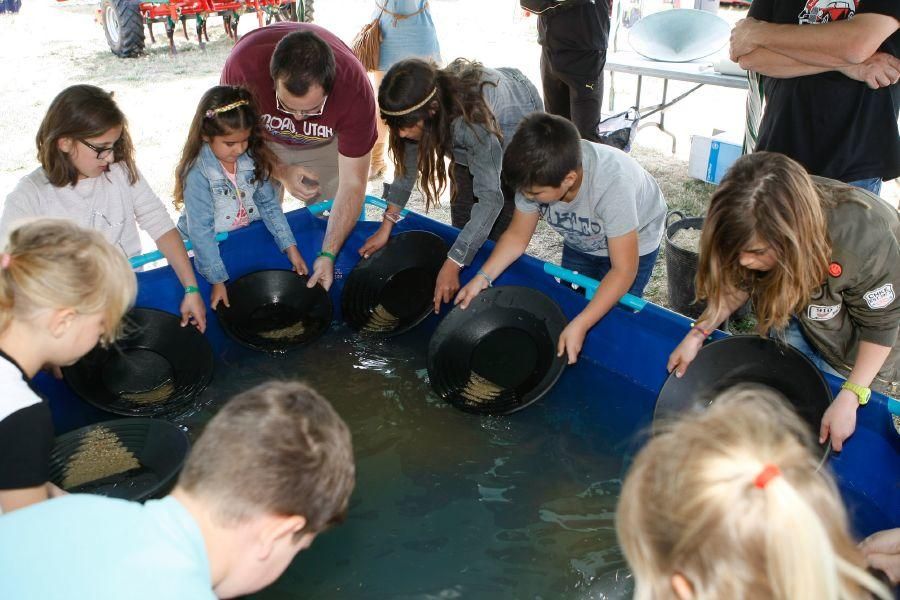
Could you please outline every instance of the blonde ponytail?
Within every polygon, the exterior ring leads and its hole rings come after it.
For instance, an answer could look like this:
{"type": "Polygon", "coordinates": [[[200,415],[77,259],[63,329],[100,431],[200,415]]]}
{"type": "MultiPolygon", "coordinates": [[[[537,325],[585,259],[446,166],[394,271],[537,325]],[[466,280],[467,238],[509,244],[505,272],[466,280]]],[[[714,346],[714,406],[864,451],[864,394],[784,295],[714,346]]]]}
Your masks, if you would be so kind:
{"type": "Polygon", "coordinates": [[[5,254],[3,260],[8,264],[0,272],[0,334],[8,328],[13,316],[13,309],[15,305],[15,298],[14,296],[12,282],[8,276],[9,260],[9,255],[5,254]]]}
{"type": "Polygon", "coordinates": [[[671,583],[672,575],[681,574],[692,584],[696,600],[706,599],[853,600],[875,597],[890,599],[889,592],[865,571],[865,561],[850,537],[846,514],[831,476],[817,470],[811,432],[775,392],[760,387],[740,386],[722,393],[708,410],[669,425],[638,454],[624,484],[617,514],[617,530],[622,548],[636,576],[636,600],[675,598],[671,583]]]}
{"type": "Polygon", "coordinates": [[[101,339],[108,344],[118,336],[122,318],[133,302],[136,294],[136,280],[128,262],[121,251],[109,244],[99,233],[84,229],[67,220],[42,218],[26,222],[12,231],[0,260],[0,333],[4,332],[13,320],[30,320],[39,310],[69,308],[81,314],[104,314],[105,332],[101,339]]]}

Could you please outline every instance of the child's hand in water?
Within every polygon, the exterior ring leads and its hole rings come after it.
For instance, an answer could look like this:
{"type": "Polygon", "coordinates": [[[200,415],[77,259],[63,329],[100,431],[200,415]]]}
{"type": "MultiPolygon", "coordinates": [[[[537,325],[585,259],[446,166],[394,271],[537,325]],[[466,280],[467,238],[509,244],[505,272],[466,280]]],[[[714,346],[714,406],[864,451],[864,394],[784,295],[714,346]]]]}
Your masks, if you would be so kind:
{"type": "Polygon", "coordinates": [[[219,283],[213,284],[210,299],[210,307],[215,310],[220,302],[230,308],[226,285],[223,283],[219,283]]]}
{"type": "Polygon", "coordinates": [[[206,326],[206,309],[202,298],[199,293],[186,293],[179,308],[182,316],[181,326],[183,327],[190,323],[196,327],[201,333],[205,332],[206,326]]]}
{"type": "Polygon", "coordinates": [[[291,245],[286,251],[287,256],[291,263],[294,271],[299,275],[308,275],[308,268],[296,245],[291,245]]]}
{"type": "Polygon", "coordinates": [[[570,365],[575,363],[583,345],[587,333],[590,327],[585,326],[576,316],[564,329],[560,335],[557,351],[559,357],[567,356],[568,364],[570,365]]]}

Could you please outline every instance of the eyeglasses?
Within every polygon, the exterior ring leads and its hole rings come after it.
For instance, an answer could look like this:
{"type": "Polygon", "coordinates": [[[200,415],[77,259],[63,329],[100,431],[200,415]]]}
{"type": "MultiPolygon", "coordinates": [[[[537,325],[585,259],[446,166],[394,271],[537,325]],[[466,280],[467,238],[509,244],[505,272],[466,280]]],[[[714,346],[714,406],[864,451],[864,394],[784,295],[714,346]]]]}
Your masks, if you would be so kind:
{"type": "Polygon", "coordinates": [[[111,155],[114,151],[119,142],[118,140],[108,147],[98,147],[82,139],[77,140],[96,153],[96,158],[100,160],[104,159],[111,155]]]}
{"type": "Polygon", "coordinates": [[[277,93],[275,95],[276,103],[276,107],[279,111],[292,116],[297,119],[304,119],[321,116],[324,112],[325,106],[328,96],[325,96],[320,106],[312,111],[297,111],[289,109],[284,106],[277,93]]]}

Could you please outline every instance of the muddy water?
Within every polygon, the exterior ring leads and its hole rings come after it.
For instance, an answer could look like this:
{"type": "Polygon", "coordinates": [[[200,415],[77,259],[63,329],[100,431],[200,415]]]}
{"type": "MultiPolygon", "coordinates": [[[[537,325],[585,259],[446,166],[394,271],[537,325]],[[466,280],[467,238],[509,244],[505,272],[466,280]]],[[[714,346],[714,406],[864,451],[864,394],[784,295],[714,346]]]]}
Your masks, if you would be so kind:
{"type": "Polygon", "coordinates": [[[304,598],[629,598],[632,583],[615,540],[614,512],[623,473],[623,454],[593,422],[603,398],[637,393],[627,382],[603,375],[596,365],[583,364],[568,370],[551,395],[524,411],[508,417],[481,417],[460,412],[437,398],[428,385],[426,367],[427,334],[414,332],[388,341],[365,341],[346,329],[337,328],[310,347],[276,358],[233,347],[223,356],[204,398],[209,407],[186,420],[196,433],[222,399],[270,378],[296,378],[308,382],[333,403],[352,429],[359,477],[346,524],[320,536],[310,549],[300,554],[279,582],[253,597],[266,600],[304,598]]]}

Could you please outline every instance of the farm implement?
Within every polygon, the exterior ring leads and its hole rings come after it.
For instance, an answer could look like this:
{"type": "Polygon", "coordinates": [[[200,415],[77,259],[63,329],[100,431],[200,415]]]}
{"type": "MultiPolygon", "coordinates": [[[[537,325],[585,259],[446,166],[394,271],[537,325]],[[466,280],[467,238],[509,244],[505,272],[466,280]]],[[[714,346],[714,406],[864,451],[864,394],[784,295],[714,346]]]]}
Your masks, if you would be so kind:
{"type": "Polygon", "coordinates": [[[218,15],[222,17],[225,32],[235,43],[238,38],[238,23],[241,16],[248,13],[255,13],[260,26],[276,21],[290,20],[308,22],[312,20],[313,0],[159,0],[147,2],[132,0],[102,0],[97,19],[103,28],[110,50],[118,57],[135,57],[144,53],[145,45],[144,26],[152,44],[156,41],[153,28],[154,23],[162,23],[168,39],[170,52],[175,54],[174,36],[177,25],[180,21],[185,39],[190,39],[187,24],[188,19],[194,19],[197,41],[202,49],[209,40],[206,23],[211,16],[218,15]]]}

